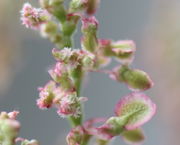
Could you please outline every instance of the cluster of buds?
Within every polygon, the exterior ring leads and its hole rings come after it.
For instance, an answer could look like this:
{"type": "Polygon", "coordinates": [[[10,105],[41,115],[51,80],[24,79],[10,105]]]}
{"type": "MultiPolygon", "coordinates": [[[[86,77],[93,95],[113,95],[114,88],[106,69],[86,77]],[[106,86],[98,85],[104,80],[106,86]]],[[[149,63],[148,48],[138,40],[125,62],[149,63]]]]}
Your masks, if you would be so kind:
{"type": "Polygon", "coordinates": [[[25,3],[21,12],[21,16],[22,24],[26,26],[27,28],[38,29],[39,29],[42,24],[47,22],[50,18],[47,12],[46,11],[39,8],[34,8],[28,3],[26,3],[26,5],[25,3]]]}
{"type": "Polygon", "coordinates": [[[75,117],[79,117],[81,114],[81,102],[88,100],[84,97],[78,97],[77,92],[76,79],[77,78],[73,76],[80,71],[83,73],[94,68],[95,60],[94,56],[88,52],[84,50],[73,50],[69,48],[67,48],[60,50],[53,48],[52,53],[57,62],[53,68],[48,71],[53,80],[54,81],[49,81],[43,88],[39,88],[40,93],[39,94],[40,98],[37,101],[37,105],[42,109],[49,108],[53,106],[57,108],[57,112],[60,116],[65,117],[71,116],[75,117]]]}
{"type": "Polygon", "coordinates": [[[40,97],[37,101],[37,104],[40,109],[46,109],[52,107],[53,107],[57,108],[57,112],[60,116],[65,117],[71,116],[78,117],[81,115],[81,110],[80,106],[81,102],[86,101],[86,98],[82,97],[77,98],[77,92],[76,94],[75,90],[67,90],[62,87],[55,85],[57,84],[53,81],[49,81],[43,88],[39,88],[40,94],[39,92],[40,97]]]}
{"type": "Polygon", "coordinates": [[[1,112],[0,115],[0,144],[5,145],[14,145],[18,142],[20,141],[21,143],[21,145],[39,145],[39,143],[35,140],[28,141],[28,140],[20,138],[21,137],[18,137],[19,132],[20,128],[20,124],[19,121],[16,120],[17,116],[20,113],[17,111],[13,111],[8,113],[6,112],[1,112]],[[26,142],[23,141],[26,140],[26,142]]]}
{"type": "Polygon", "coordinates": [[[62,62],[67,65],[69,65],[69,69],[73,69],[76,68],[80,66],[85,70],[90,70],[94,69],[95,65],[95,60],[96,62],[95,56],[87,51],[78,49],[74,50],[73,50],[70,48],[64,48],[63,50],[59,50],[54,48],[52,51],[52,53],[54,57],[58,62],[62,62]]]}

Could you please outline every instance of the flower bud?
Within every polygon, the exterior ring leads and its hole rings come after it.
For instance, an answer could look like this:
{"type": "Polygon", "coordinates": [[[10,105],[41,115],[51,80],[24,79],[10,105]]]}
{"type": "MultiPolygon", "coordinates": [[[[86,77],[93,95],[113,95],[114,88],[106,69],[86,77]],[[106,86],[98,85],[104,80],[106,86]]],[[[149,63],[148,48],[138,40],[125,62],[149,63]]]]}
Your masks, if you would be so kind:
{"type": "Polygon", "coordinates": [[[111,40],[101,39],[99,41],[98,39],[99,47],[99,51],[101,51],[101,53],[105,56],[114,56],[114,51],[113,53],[111,45],[112,41],[111,40]]]}
{"type": "Polygon", "coordinates": [[[16,120],[15,120],[14,116],[15,118],[17,114],[14,112],[7,113],[5,112],[1,112],[0,115],[0,144],[7,145],[13,145],[15,144],[15,140],[19,132],[20,127],[20,123],[16,120]],[[13,118],[12,116],[13,114],[13,118]]]}
{"type": "Polygon", "coordinates": [[[82,32],[85,33],[92,33],[96,32],[98,27],[98,23],[97,19],[93,16],[86,18],[82,18],[82,32]]]}
{"type": "Polygon", "coordinates": [[[61,62],[63,62],[68,65],[70,70],[71,70],[75,68],[77,68],[77,66],[81,66],[84,67],[82,68],[86,70],[88,69],[92,69],[94,67],[95,61],[95,56],[87,51],[83,50],[79,50],[79,49],[72,50],[69,48],[65,48],[61,50],[55,49],[55,47],[52,51],[52,53],[55,59],[61,62]]]}
{"type": "Polygon", "coordinates": [[[8,113],[8,116],[10,119],[14,119],[14,121],[17,117],[19,113],[19,111],[13,111],[8,113]]]}
{"type": "Polygon", "coordinates": [[[127,84],[130,89],[134,91],[137,91],[146,90],[152,87],[153,85],[153,83],[151,79],[148,74],[143,71],[136,69],[132,69],[127,67],[127,66],[124,65],[118,68],[115,68],[113,72],[111,74],[111,78],[113,78],[119,81],[121,81],[127,84]]]}
{"type": "Polygon", "coordinates": [[[71,13],[67,15],[66,20],[62,25],[61,29],[62,29],[63,34],[66,36],[71,36],[74,32],[76,30],[76,26],[80,18],[80,17],[81,16],[76,13],[71,13]]]}
{"type": "Polygon", "coordinates": [[[83,127],[79,126],[78,126],[74,128],[73,128],[67,136],[66,138],[68,145],[81,145],[83,141],[85,135],[85,131],[83,127]]]}
{"type": "Polygon", "coordinates": [[[60,97],[59,104],[57,107],[58,111],[56,112],[62,117],[73,116],[77,118],[81,115],[81,112],[80,103],[85,100],[87,100],[82,97],[78,98],[77,95],[77,93],[75,92],[67,92],[61,99],[60,97]]]}
{"type": "Polygon", "coordinates": [[[53,68],[48,71],[51,76],[55,82],[60,83],[62,87],[67,88],[71,88],[73,85],[68,72],[68,69],[65,63],[61,62],[57,62],[55,66],[53,67],[55,68],[53,68]]]}
{"type": "Polygon", "coordinates": [[[42,8],[46,9],[49,13],[53,15],[62,22],[64,22],[66,19],[66,13],[65,9],[63,5],[64,0],[40,0],[40,4],[42,8]]]}
{"type": "Polygon", "coordinates": [[[124,124],[123,124],[126,129],[131,130],[141,126],[145,123],[151,119],[151,118],[155,113],[156,109],[156,105],[152,102],[150,98],[144,94],[140,93],[133,93],[129,95],[122,98],[117,104],[115,108],[115,112],[116,116],[120,117],[120,118],[124,117],[124,124]]]}
{"type": "Polygon", "coordinates": [[[135,50],[136,52],[136,48],[134,42],[130,40],[123,40],[125,41],[121,41],[113,42],[111,45],[113,53],[114,51],[115,58],[116,56],[118,60],[124,64],[124,63],[128,63],[128,64],[132,62],[134,55],[135,50]]]}
{"type": "Polygon", "coordinates": [[[50,19],[49,15],[45,10],[34,8],[28,3],[25,3],[23,6],[22,10],[21,11],[21,18],[22,24],[26,26],[27,28],[38,29],[40,28],[41,24],[45,23],[50,19]]]}
{"type": "Polygon", "coordinates": [[[97,50],[98,45],[97,34],[96,34],[98,26],[98,23],[95,17],[93,16],[89,18],[83,18],[82,21],[82,27],[83,37],[81,38],[81,42],[82,48],[83,48],[88,51],[92,52],[96,52],[94,51],[97,50]]]}
{"type": "Polygon", "coordinates": [[[49,108],[53,105],[53,101],[54,97],[55,97],[53,92],[54,90],[55,88],[56,90],[56,86],[55,82],[51,81],[50,81],[44,86],[46,87],[40,88],[39,89],[39,97],[40,97],[37,101],[37,105],[40,109],[44,109],[49,108]]]}
{"type": "Polygon", "coordinates": [[[69,11],[70,13],[79,12],[87,8],[87,4],[86,0],[73,0],[70,2],[70,6],[69,11]]]}
{"type": "Polygon", "coordinates": [[[51,37],[57,34],[58,28],[57,24],[52,21],[48,21],[50,22],[41,25],[41,32],[42,36],[47,38],[50,37],[51,37]]]}

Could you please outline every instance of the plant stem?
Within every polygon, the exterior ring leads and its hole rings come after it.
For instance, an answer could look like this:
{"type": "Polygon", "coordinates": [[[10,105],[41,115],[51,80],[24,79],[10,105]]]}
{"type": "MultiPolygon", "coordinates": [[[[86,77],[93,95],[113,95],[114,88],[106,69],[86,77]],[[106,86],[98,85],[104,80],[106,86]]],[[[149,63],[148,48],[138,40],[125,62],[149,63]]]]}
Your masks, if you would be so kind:
{"type": "MultiPolygon", "coordinates": [[[[83,73],[81,66],[78,66],[77,68],[73,70],[71,74],[74,80],[75,88],[76,86],[77,96],[80,97],[81,83],[82,83],[83,73]]],[[[77,118],[73,117],[69,117],[70,122],[73,128],[74,127],[82,124],[83,115],[82,114],[77,118]]],[[[80,104],[81,112],[83,112],[82,110],[82,106],[80,104]]]]}

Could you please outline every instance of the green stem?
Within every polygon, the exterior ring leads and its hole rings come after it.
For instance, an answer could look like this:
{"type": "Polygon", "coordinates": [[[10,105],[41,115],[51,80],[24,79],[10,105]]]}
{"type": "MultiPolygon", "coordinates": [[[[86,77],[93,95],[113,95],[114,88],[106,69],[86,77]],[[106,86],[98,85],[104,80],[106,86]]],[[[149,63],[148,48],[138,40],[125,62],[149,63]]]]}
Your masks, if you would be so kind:
{"type": "MultiPolygon", "coordinates": [[[[71,72],[71,76],[73,77],[75,86],[76,88],[78,98],[79,96],[80,98],[81,83],[82,83],[83,73],[81,66],[79,66],[71,72]]],[[[74,116],[69,117],[69,120],[72,127],[74,127],[82,124],[83,117],[82,113],[78,118],[72,117],[74,116]]],[[[82,109],[82,106],[80,106],[81,108],[82,109]]],[[[84,111],[80,111],[82,112],[84,111]]]]}

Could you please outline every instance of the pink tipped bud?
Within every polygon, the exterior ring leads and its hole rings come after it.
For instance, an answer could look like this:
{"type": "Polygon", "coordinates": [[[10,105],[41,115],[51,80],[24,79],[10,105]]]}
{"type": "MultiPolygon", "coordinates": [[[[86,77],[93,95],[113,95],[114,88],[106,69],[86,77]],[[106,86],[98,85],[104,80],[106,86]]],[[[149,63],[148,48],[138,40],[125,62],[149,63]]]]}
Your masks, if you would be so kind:
{"type": "Polygon", "coordinates": [[[99,41],[98,39],[99,47],[99,51],[101,51],[101,53],[105,56],[113,56],[114,55],[114,51],[113,53],[111,45],[112,41],[110,40],[104,39],[100,39],[99,41]]]}
{"type": "Polygon", "coordinates": [[[9,145],[15,144],[15,139],[16,139],[20,129],[20,123],[15,119],[17,114],[17,112],[15,111],[13,112],[8,113],[6,112],[1,112],[0,115],[0,131],[1,143],[4,144],[11,144],[9,145]]]}
{"type": "Polygon", "coordinates": [[[51,69],[48,71],[51,76],[55,82],[60,83],[62,87],[66,88],[68,89],[73,87],[73,84],[68,72],[68,68],[66,64],[62,62],[57,62],[55,66],[51,69]]]}
{"type": "Polygon", "coordinates": [[[49,20],[49,16],[47,12],[41,9],[33,8],[29,3],[25,3],[23,6],[22,10],[21,11],[21,18],[22,24],[26,26],[27,28],[38,29],[39,29],[41,24],[45,23],[49,20]]]}
{"type": "MultiPolygon", "coordinates": [[[[96,31],[98,27],[98,23],[97,19],[93,16],[92,16],[88,18],[82,18],[82,31],[85,32],[87,31],[87,34],[89,30],[94,31],[96,31]]],[[[89,33],[91,33],[90,31],[89,33]]]]}
{"type": "Polygon", "coordinates": [[[55,97],[53,92],[56,88],[56,86],[55,82],[51,81],[50,81],[43,87],[45,88],[39,88],[39,92],[40,90],[39,95],[40,97],[37,101],[37,105],[40,109],[44,109],[49,108],[52,106],[54,97],[55,97]]]}
{"type": "Polygon", "coordinates": [[[117,57],[120,62],[125,63],[129,63],[127,64],[131,63],[134,57],[134,53],[136,50],[135,43],[131,40],[123,40],[125,41],[120,41],[114,42],[111,44],[112,50],[113,51],[115,56],[117,57]]]}
{"type": "Polygon", "coordinates": [[[72,55],[72,51],[71,48],[65,48],[61,50],[54,48],[53,47],[52,53],[54,57],[57,61],[59,61],[67,63],[72,55]]]}
{"type": "Polygon", "coordinates": [[[81,98],[78,98],[76,93],[74,92],[67,92],[67,94],[61,98],[58,107],[57,105],[58,110],[57,112],[60,116],[65,117],[70,116],[79,117],[79,116],[81,113],[80,103],[85,99],[81,98]]]}
{"type": "Polygon", "coordinates": [[[68,145],[81,145],[83,142],[83,140],[85,136],[85,131],[83,127],[79,126],[78,126],[74,128],[69,132],[69,133],[66,138],[68,145]]]}
{"type": "Polygon", "coordinates": [[[141,126],[142,125],[151,119],[154,114],[155,114],[156,110],[156,105],[151,101],[149,97],[144,94],[140,93],[133,93],[129,95],[122,98],[118,103],[115,108],[115,112],[116,116],[121,117],[125,117],[125,123],[124,125],[126,129],[131,130],[141,126]]]}
{"type": "Polygon", "coordinates": [[[83,37],[81,38],[81,42],[82,48],[93,53],[97,50],[98,45],[97,34],[98,22],[94,16],[87,18],[82,18],[82,27],[81,29],[83,33],[83,37]]]}
{"type": "Polygon", "coordinates": [[[9,112],[8,115],[10,119],[16,119],[19,113],[19,111],[11,111],[13,112],[9,112]]]}
{"type": "Polygon", "coordinates": [[[146,90],[152,87],[153,86],[153,82],[149,76],[148,74],[143,71],[136,69],[132,69],[125,65],[121,65],[123,66],[117,67],[115,68],[110,75],[111,78],[118,81],[126,83],[131,90],[136,91],[141,91],[146,90]]]}
{"type": "Polygon", "coordinates": [[[70,48],[66,48],[62,50],[59,50],[54,48],[52,52],[52,53],[56,60],[57,60],[66,64],[67,64],[68,68],[68,69],[72,69],[77,67],[78,66],[82,66],[84,70],[85,69],[88,70],[88,69],[92,69],[94,66],[95,60],[95,56],[87,51],[83,50],[75,49],[77,50],[71,50],[70,48]]]}

